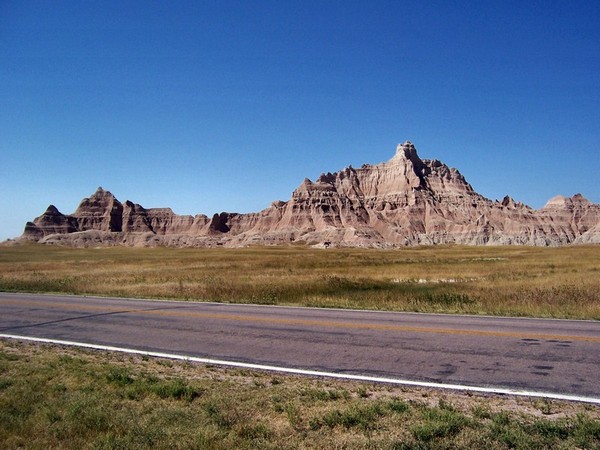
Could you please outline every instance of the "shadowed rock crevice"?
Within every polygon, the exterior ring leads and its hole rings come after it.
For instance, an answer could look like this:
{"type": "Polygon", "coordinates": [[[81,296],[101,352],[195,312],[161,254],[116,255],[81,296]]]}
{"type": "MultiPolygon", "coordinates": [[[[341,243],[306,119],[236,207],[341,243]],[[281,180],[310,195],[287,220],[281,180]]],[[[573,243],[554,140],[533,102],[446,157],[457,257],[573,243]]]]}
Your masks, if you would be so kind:
{"type": "Polygon", "coordinates": [[[224,212],[220,214],[214,214],[214,215],[209,225],[209,229],[214,232],[226,233],[230,231],[230,229],[227,223],[229,216],[228,214],[224,212]]]}

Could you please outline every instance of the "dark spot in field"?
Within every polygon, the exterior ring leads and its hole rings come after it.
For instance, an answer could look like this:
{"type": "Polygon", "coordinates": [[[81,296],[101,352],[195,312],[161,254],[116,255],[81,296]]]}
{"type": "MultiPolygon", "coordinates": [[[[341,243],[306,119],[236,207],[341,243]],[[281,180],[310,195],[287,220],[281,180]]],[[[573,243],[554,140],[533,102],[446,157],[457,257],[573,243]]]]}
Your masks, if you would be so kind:
{"type": "Polygon", "coordinates": [[[539,340],[538,339],[528,338],[523,338],[522,341],[529,342],[539,342],[539,340]]]}
{"type": "Polygon", "coordinates": [[[548,372],[544,372],[534,371],[530,373],[533,373],[531,374],[543,376],[548,376],[549,374],[548,372]]]}
{"type": "Polygon", "coordinates": [[[541,365],[534,365],[533,367],[534,369],[543,370],[552,370],[553,368],[553,366],[541,365]]]}

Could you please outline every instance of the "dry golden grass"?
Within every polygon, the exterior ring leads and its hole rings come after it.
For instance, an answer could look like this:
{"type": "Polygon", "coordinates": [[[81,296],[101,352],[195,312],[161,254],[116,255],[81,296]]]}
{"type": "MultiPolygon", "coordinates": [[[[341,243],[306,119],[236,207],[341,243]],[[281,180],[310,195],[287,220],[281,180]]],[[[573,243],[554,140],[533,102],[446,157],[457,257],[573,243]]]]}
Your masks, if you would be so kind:
{"type": "Polygon", "coordinates": [[[432,312],[595,319],[600,319],[600,246],[574,246],[557,248],[440,246],[387,250],[357,249],[316,249],[289,246],[240,249],[214,249],[122,248],[78,249],[37,245],[0,247],[0,290],[11,291],[46,292],[133,297],[181,299],[213,301],[432,312]]]}

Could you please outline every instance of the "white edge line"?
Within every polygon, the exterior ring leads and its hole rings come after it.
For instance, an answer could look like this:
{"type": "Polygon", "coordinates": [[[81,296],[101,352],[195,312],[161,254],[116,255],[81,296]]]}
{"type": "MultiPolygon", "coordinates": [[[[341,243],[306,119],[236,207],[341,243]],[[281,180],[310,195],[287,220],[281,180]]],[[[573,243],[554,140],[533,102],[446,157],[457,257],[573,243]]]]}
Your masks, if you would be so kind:
{"type": "Polygon", "coordinates": [[[416,381],[360,375],[336,373],[257,364],[197,357],[150,351],[62,340],[24,336],[4,334],[0,334],[0,338],[28,341],[76,347],[146,356],[206,364],[270,371],[290,374],[358,381],[381,383],[428,388],[453,390],[502,395],[522,396],[587,403],[600,404],[600,398],[578,396],[554,393],[487,387],[416,381]]]}

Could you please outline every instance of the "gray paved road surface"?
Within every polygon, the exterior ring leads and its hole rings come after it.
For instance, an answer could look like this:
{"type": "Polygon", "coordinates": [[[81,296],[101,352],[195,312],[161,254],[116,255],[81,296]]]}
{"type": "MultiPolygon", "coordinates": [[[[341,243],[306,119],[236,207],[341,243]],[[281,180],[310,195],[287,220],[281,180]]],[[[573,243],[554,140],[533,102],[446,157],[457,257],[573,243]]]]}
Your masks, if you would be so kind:
{"type": "Polygon", "coordinates": [[[267,365],[418,381],[527,390],[600,398],[600,322],[586,321],[523,319],[333,310],[228,304],[151,301],[106,298],[0,293],[0,334],[48,338],[267,365]]]}

